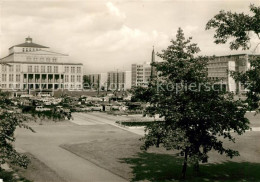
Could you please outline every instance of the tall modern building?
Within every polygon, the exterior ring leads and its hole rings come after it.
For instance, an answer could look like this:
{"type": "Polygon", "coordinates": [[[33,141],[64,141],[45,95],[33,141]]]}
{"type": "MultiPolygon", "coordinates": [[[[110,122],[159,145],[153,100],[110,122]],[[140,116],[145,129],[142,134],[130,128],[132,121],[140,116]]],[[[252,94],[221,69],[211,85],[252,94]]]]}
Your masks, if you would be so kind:
{"type": "Polygon", "coordinates": [[[246,91],[241,85],[240,83],[235,81],[232,77],[231,78],[230,71],[235,71],[244,72],[250,69],[250,58],[252,58],[256,56],[260,56],[260,55],[244,54],[238,54],[236,55],[218,56],[209,61],[207,66],[208,72],[208,77],[213,80],[218,80],[219,84],[220,84],[227,90],[231,92],[238,93],[242,93],[246,91]]]}
{"type": "Polygon", "coordinates": [[[1,59],[0,71],[1,89],[19,92],[29,91],[30,92],[49,91],[53,91],[61,89],[70,89],[75,90],[82,89],[83,63],[75,63],[71,60],[67,54],[58,53],[53,51],[48,47],[34,43],[33,42],[31,37],[26,38],[24,43],[13,46],[9,48],[9,55],[1,59]]]}
{"type": "Polygon", "coordinates": [[[152,64],[151,63],[155,62],[155,53],[153,48],[152,53],[151,62],[145,62],[142,64],[132,64],[132,87],[137,86],[148,86],[149,83],[152,77],[156,76],[156,71],[154,67],[150,65],[152,64]]]}
{"type": "Polygon", "coordinates": [[[107,73],[101,73],[97,74],[89,74],[85,76],[88,78],[89,82],[90,85],[84,85],[84,88],[92,89],[96,90],[100,89],[98,90],[106,90],[107,88],[107,73]]]}
{"type": "Polygon", "coordinates": [[[120,91],[130,89],[131,87],[131,71],[119,71],[121,72],[115,71],[111,71],[109,72],[108,73],[108,78],[107,82],[108,90],[116,90],[120,91]]]}
{"type": "Polygon", "coordinates": [[[109,71],[111,72],[96,74],[92,74],[86,75],[88,78],[90,82],[92,90],[93,89],[97,89],[99,88],[101,90],[115,90],[119,91],[126,90],[131,88],[131,71],[109,71]]]}

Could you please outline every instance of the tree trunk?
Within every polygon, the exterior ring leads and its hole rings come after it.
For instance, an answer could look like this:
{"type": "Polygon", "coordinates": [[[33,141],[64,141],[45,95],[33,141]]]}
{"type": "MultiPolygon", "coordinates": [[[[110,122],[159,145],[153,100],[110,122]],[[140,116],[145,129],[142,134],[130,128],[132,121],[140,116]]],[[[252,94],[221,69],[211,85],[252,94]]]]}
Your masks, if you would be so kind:
{"type": "Polygon", "coordinates": [[[197,160],[196,163],[194,165],[194,172],[195,176],[198,176],[199,174],[199,162],[197,160]]]}
{"type": "Polygon", "coordinates": [[[160,137],[158,135],[157,140],[156,147],[159,148],[160,142],[160,137]]]}
{"type": "Polygon", "coordinates": [[[183,167],[182,170],[182,175],[181,179],[184,180],[185,180],[187,167],[187,161],[188,153],[186,149],[185,152],[183,167]]]}
{"type": "MultiPolygon", "coordinates": [[[[194,164],[194,168],[192,169],[195,171],[193,171],[196,177],[197,176],[199,175],[199,159],[197,159],[194,164]]],[[[200,146],[201,145],[197,145],[196,147],[196,151],[199,156],[200,153],[200,148],[199,150],[200,146]]]]}

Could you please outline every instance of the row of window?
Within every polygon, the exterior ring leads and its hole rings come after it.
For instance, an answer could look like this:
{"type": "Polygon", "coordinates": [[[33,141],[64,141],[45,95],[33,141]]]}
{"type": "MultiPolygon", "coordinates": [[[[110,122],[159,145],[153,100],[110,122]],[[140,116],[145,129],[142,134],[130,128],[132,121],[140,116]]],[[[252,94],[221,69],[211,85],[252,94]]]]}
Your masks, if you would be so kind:
{"type": "Polygon", "coordinates": [[[38,48],[23,48],[22,51],[25,52],[38,51],[42,49],[38,48]]]}
{"type": "Polygon", "coordinates": [[[212,62],[208,64],[208,67],[225,67],[229,64],[226,62],[219,62],[221,63],[216,62],[212,62]]]}
{"type": "Polygon", "coordinates": [[[14,65],[16,66],[12,65],[2,65],[2,71],[5,72],[7,71],[7,68],[9,68],[9,72],[14,72],[14,68],[15,66],[15,71],[18,72],[22,71],[21,70],[21,65],[14,65]]]}
{"type": "MultiPolygon", "coordinates": [[[[14,77],[15,75],[15,80],[16,82],[20,82],[21,78],[21,75],[20,74],[14,75],[15,74],[10,74],[8,75],[8,79],[11,83],[12,82],[14,81],[14,77]]],[[[77,82],[81,82],[81,76],[79,75],[71,75],[70,78],[70,82],[75,82],[75,77],[77,82]]],[[[7,81],[7,74],[2,74],[2,81],[5,82],[7,81]]],[[[69,82],[69,75],[65,75],[65,80],[63,81],[68,82],[69,82]]]]}
{"type": "Polygon", "coordinates": [[[222,76],[218,77],[209,77],[209,79],[214,80],[219,80],[226,81],[228,79],[225,77],[220,77],[222,76]]]}
{"type": "MultiPolygon", "coordinates": [[[[70,78],[70,82],[75,82],[75,75],[71,75],[70,78]]],[[[65,75],[65,79],[64,80],[65,82],[69,82],[69,75],[65,75]]],[[[77,82],[81,82],[81,76],[79,75],[77,75],[76,80],[77,78],[77,82]]]]}
{"type": "Polygon", "coordinates": [[[39,66],[38,65],[33,67],[34,66],[29,65],[28,68],[28,72],[31,73],[31,72],[40,73],[38,72],[45,73],[46,71],[46,67],[47,67],[47,73],[58,73],[58,66],[39,66]],[[40,69],[41,67],[41,71],[40,69]]]}
{"type": "MultiPolygon", "coordinates": [[[[70,85],[66,84],[65,84],[64,87],[66,89],[81,89],[82,87],[82,85],[80,84],[75,84],[77,85],[73,84],[70,85]]],[[[21,85],[19,84],[9,84],[9,87],[7,88],[13,89],[15,88],[16,89],[21,89],[21,85]]],[[[1,84],[1,87],[4,89],[6,89],[7,87],[7,84],[1,84]]],[[[26,88],[26,85],[24,85],[24,88],[26,88]]]]}
{"type": "Polygon", "coordinates": [[[70,73],[75,73],[75,71],[77,71],[77,73],[81,73],[81,67],[77,67],[75,68],[74,66],[70,67],[69,66],[65,66],[65,73],[67,73],[72,72],[70,73]],[[76,69],[76,70],[75,70],[75,69],[76,69]]]}
{"type": "MultiPolygon", "coordinates": [[[[10,74],[8,75],[9,79],[8,79],[10,82],[14,81],[14,74],[10,74]]],[[[7,80],[7,74],[2,74],[2,81],[4,82],[8,81],[7,80]]],[[[16,77],[16,82],[20,82],[20,78],[21,78],[20,74],[17,74],[16,77]]]]}
{"type": "Polygon", "coordinates": [[[30,62],[31,61],[33,61],[38,62],[36,61],[45,62],[57,62],[57,58],[56,57],[52,58],[46,57],[48,58],[40,57],[41,58],[36,57],[32,57],[28,56],[27,58],[26,56],[26,60],[30,62]]]}
{"type": "MultiPolygon", "coordinates": [[[[14,84],[16,85],[12,84],[9,84],[9,88],[11,89],[16,88],[16,89],[20,89],[20,84],[14,84]]],[[[2,84],[1,87],[3,88],[7,88],[7,84],[2,84]]]]}
{"type": "MultiPolygon", "coordinates": [[[[14,72],[14,69],[16,72],[20,72],[21,70],[21,65],[2,65],[2,72],[6,72],[9,67],[9,72],[14,72]]],[[[39,65],[32,67],[34,66],[29,65],[28,68],[28,72],[34,72],[38,73],[40,72],[45,73],[46,71],[46,66],[37,66],[39,65]],[[41,71],[40,69],[41,67],[41,71]]],[[[70,73],[68,72],[75,73],[81,73],[81,67],[72,67],[66,66],[65,69],[65,73],[70,73]]],[[[47,66],[47,72],[50,73],[55,72],[53,73],[58,73],[58,66],[47,66]]]]}
{"type": "Polygon", "coordinates": [[[79,85],[71,84],[72,85],[65,84],[64,87],[66,89],[81,89],[82,85],[78,84],[79,85]]]}

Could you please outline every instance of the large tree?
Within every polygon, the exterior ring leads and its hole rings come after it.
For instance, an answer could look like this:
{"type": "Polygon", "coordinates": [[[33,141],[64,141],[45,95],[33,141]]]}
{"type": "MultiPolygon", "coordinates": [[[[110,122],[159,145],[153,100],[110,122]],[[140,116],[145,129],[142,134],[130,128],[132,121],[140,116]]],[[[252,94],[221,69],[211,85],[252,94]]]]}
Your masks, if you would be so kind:
{"type": "MultiPolygon", "coordinates": [[[[252,53],[255,53],[260,43],[260,8],[252,4],[249,8],[250,8],[251,14],[239,13],[232,12],[230,11],[226,12],[222,10],[210,20],[208,22],[206,26],[207,30],[211,29],[215,29],[214,39],[216,44],[225,44],[229,40],[231,40],[230,45],[230,49],[234,49],[236,50],[240,48],[244,50],[250,49],[252,53]],[[258,40],[258,43],[252,48],[252,39],[258,40]]],[[[246,100],[250,107],[250,109],[255,109],[259,108],[260,94],[260,83],[259,85],[260,77],[260,60],[259,56],[251,56],[250,59],[251,67],[248,71],[244,72],[233,72],[232,74],[235,79],[240,82],[248,89],[247,96],[247,100],[246,100]]]]}
{"type": "MultiPolygon", "coordinates": [[[[207,66],[208,57],[196,56],[200,50],[197,45],[191,42],[191,38],[185,39],[183,32],[180,28],[176,36],[176,40],[172,40],[167,49],[162,51],[158,56],[162,58],[162,62],[153,64],[156,68],[158,75],[157,79],[154,79],[147,89],[150,91],[141,91],[144,93],[152,93],[149,98],[143,96],[150,106],[146,108],[146,113],[152,115],[159,114],[160,117],[164,119],[164,122],[159,122],[146,128],[147,132],[144,137],[144,149],[148,149],[152,145],[158,146],[158,142],[164,147],[169,150],[176,150],[184,159],[182,173],[182,178],[185,178],[186,171],[189,161],[194,165],[194,169],[198,171],[200,162],[204,163],[208,161],[208,151],[215,150],[221,154],[225,154],[230,157],[239,156],[238,151],[223,147],[223,140],[226,139],[235,142],[234,134],[236,133],[240,135],[248,129],[248,120],[244,117],[246,110],[241,101],[233,101],[233,95],[227,93],[214,85],[207,77],[207,66]]],[[[137,98],[142,98],[139,94],[137,98]]]]}

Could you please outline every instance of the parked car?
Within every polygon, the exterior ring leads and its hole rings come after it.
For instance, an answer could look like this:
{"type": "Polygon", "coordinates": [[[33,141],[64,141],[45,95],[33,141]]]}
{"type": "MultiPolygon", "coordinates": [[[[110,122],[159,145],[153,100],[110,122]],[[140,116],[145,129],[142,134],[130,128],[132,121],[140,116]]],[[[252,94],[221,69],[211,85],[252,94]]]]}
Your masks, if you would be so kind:
{"type": "Polygon", "coordinates": [[[43,106],[36,106],[35,110],[40,112],[45,111],[50,111],[52,109],[48,108],[44,108],[43,106]]]}
{"type": "Polygon", "coordinates": [[[63,111],[63,107],[61,106],[56,106],[57,111],[63,111]]]}
{"type": "Polygon", "coordinates": [[[104,108],[100,105],[98,104],[94,104],[96,105],[90,107],[92,111],[102,111],[103,109],[104,108]]]}
{"type": "Polygon", "coordinates": [[[46,105],[50,106],[51,104],[51,102],[47,100],[43,100],[44,105],[46,105]]]}
{"type": "Polygon", "coordinates": [[[114,105],[110,108],[113,110],[119,110],[120,106],[116,105],[114,105]]]}
{"type": "Polygon", "coordinates": [[[80,111],[90,111],[93,110],[89,107],[88,107],[81,105],[79,108],[80,111]]]}

